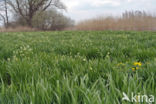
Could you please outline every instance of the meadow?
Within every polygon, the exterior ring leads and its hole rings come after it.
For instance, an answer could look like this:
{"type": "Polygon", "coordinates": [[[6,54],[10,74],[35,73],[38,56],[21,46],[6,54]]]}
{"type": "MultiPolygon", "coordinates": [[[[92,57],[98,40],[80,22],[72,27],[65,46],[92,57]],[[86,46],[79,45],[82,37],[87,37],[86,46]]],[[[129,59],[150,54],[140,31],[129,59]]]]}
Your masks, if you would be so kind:
{"type": "MultiPolygon", "coordinates": [[[[123,93],[124,91],[130,97],[132,92],[138,95],[144,94],[156,96],[156,32],[115,31],[65,31],[59,32],[10,32],[0,33],[0,104],[131,104],[127,101],[122,101],[123,93]]],[[[140,104],[147,104],[145,101],[140,104]]]]}

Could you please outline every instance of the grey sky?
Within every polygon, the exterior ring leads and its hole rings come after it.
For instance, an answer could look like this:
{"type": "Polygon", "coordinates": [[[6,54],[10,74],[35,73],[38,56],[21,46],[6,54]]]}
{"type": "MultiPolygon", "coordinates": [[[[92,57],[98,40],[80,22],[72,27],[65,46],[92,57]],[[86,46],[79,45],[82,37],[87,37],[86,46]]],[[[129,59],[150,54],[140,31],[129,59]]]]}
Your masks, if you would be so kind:
{"type": "Polygon", "coordinates": [[[66,15],[77,21],[83,20],[85,19],[92,18],[98,16],[104,16],[111,15],[120,16],[122,12],[126,11],[127,10],[131,11],[132,10],[143,10],[152,13],[156,13],[156,12],[153,11],[156,10],[156,0],[61,0],[67,7],[67,12],[65,12],[66,15]]]}
{"type": "Polygon", "coordinates": [[[62,2],[64,2],[68,9],[68,12],[66,13],[64,13],[77,21],[94,17],[98,16],[107,15],[118,15],[118,16],[123,12],[127,10],[143,10],[149,12],[154,13],[154,10],[156,10],[156,0],[62,0],[62,2]]]}

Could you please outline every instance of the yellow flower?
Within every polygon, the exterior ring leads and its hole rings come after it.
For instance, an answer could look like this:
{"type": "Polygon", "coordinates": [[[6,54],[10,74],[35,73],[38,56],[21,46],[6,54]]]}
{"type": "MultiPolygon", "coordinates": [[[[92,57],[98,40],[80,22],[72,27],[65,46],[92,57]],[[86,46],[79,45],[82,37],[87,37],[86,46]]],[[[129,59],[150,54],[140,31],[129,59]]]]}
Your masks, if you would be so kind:
{"type": "Polygon", "coordinates": [[[132,68],[133,71],[135,71],[135,68],[132,68]]]}
{"type": "Polygon", "coordinates": [[[138,68],[140,67],[136,67],[136,70],[140,69],[138,68]]]}
{"type": "Polygon", "coordinates": [[[134,65],[137,66],[141,66],[143,64],[140,62],[134,62],[134,65]]]}
{"type": "Polygon", "coordinates": [[[139,67],[133,67],[132,70],[135,71],[139,69],[139,67]]]}

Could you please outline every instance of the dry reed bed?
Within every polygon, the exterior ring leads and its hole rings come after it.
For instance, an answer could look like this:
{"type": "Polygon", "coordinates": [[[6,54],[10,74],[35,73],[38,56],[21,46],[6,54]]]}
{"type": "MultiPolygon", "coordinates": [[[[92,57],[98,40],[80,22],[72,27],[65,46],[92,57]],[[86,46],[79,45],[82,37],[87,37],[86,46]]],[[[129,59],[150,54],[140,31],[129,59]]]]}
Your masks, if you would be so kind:
{"type": "Polygon", "coordinates": [[[156,16],[150,14],[146,14],[148,13],[138,11],[134,12],[133,11],[131,12],[127,12],[123,13],[122,17],[115,17],[111,16],[107,17],[99,17],[87,20],[82,21],[77,24],[76,27],[77,30],[134,30],[145,31],[143,30],[152,31],[156,31],[156,16]]]}

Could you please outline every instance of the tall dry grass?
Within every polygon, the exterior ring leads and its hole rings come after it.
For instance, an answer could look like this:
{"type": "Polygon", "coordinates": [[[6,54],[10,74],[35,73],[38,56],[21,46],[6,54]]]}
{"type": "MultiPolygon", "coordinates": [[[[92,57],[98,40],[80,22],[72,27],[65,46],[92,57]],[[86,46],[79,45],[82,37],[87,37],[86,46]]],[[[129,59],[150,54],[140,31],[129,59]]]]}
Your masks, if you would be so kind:
{"type": "Polygon", "coordinates": [[[156,16],[149,14],[143,11],[142,12],[140,11],[130,11],[132,12],[127,12],[123,13],[121,17],[115,17],[111,16],[107,17],[98,17],[93,19],[87,20],[82,21],[80,22],[75,26],[76,30],[134,30],[145,31],[143,30],[152,31],[156,31],[156,16]]]}
{"type": "Polygon", "coordinates": [[[28,27],[19,26],[17,27],[13,27],[15,28],[11,27],[7,28],[7,29],[3,27],[0,28],[0,32],[26,32],[39,31],[37,29],[28,27]]]}

